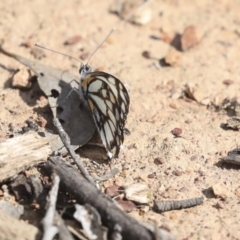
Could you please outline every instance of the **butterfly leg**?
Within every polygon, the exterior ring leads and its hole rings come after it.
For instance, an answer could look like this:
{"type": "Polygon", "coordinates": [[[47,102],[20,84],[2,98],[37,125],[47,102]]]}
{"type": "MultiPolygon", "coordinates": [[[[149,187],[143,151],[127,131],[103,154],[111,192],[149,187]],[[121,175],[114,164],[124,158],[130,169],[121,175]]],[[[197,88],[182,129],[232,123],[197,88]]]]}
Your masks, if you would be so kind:
{"type": "Polygon", "coordinates": [[[79,84],[81,84],[76,80],[74,79],[70,81],[69,84],[70,86],[72,82],[74,82],[78,84],[79,85],[79,89],[78,89],[74,87],[73,87],[69,93],[66,98],[68,98],[73,91],[77,92],[79,94],[80,100],[84,100],[84,98],[81,92],[80,90],[79,92],[80,86],[79,84]]]}
{"type": "Polygon", "coordinates": [[[67,84],[71,85],[72,82],[74,82],[78,84],[80,83],[76,80],[74,79],[72,80],[67,84]]]}
{"type": "Polygon", "coordinates": [[[72,88],[70,92],[68,94],[63,101],[65,101],[72,93],[74,91],[78,93],[78,89],[76,88],[72,88]]]}
{"type": "MultiPolygon", "coordinates": [[[[70,91],[63,101],[65,101],[72,93],[74,91],[78,93],[80,100],[80,108],[81,106],[85,101],[85,99],[83,95],[80,90],[74,87],[72,87],[71,91],[70,91]]],[[[68,83],[71,87],[71,83],[74,82],[78,84],[79,86],[79,81],[78,81],[74,79],[72,80],[68,83]]]]}

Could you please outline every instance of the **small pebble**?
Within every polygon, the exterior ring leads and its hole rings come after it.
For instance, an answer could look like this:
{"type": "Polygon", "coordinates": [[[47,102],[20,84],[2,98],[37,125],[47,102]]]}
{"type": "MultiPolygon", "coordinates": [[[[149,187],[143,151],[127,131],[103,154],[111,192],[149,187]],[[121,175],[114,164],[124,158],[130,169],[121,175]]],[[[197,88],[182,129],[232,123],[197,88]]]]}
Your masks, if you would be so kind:
{"type": "Polygon", "coordinates": [[[154,40],[161,40],[160,36],[154,35],[150,35],[150,38],[154,40]]]}
{"type": "Polygon", "coordinates": [[[76,35],[74,36],[73,36],[68,39],[64,42],[64,45],[73,45],[79,42],[82,38],[80,35],[76,35]]]}
{"type": "Polygon", "coordinates": [[[149,178],[154,178],[155,177],[155,173],[151,173],[153,174],[149,174],[148,177],[149,178]]]}
{"type": "Polygon", "coordinates": [[[167,177],[170,173],[170,171],[169,170],[165,170],[164,173],[167,177]]]}
{"type": "Polygon", "coordinates": [[[165,33],[164,32],[161,36],[161,40],[169,44],[172,42],[173,38],[174,37],[169,34],[165,33]]]}
{"type": "Polygon", "coordinates": [[[51,178],[50,180],[49,176],[44,176],[43,179],[42,179],[45,186],[51,186],[52,185],[51,178]]]}
{"type": "Polygon", "coordinates": [[[195,45],[196,45],[199,40],[197,34],[197,30],[195,26],[189,26],[187,27],[186,27],[181,37],[181,47],[183,51],[185,51],[191,48],[195,45]]]}
{"type": "Polygon", "coordinates": [[[182,129],[180,128],[174,128],[171,132],[173,135],[177,137],[181,135],[182,133],[182,129]]]}
{"type": "Polygon", "coordinates": [[[31,208],[32,207],[39,210],[41,208],[40,205],[40,204],[34,202],[31,204],[31,208]]]}
{"type": "Polygon", "coordinates": [[[190,103],[193,102],[193,99],[191,99],[187,97],[187,98],[184,99],[185,101],[190,103]]]}
{"type": "Polygon", "coordinates": [[[151,57],[151,55],[149,51],[143,51],[142,56],[148,59],[152,58],[151,57]]]}
{"type": "Polygon", "coordinates": [[[220,183],[216,183],[216,184],[212,186],[212,189],[215,196],[219,198],[224,199],[224,200],[230,197],[230,193],[228,192],[227,187],[226,185],[220,183]]]}
{"type": "Polygon", "coordinates": [[[30,130],[38,131],[38,126],[39,128],[38,124],[37,124],[33,121],[34,120],[30,118],[26,120],[27,128],[30,130]]]}
{"type": "Polygon", "coordinates": [[[143,206],[142,208],[141,206],[141,210],[140,208],[141,212],[147,213],[145,212],[149,212],[150,208],[150,206],[143,206]]]}
{"type": "Polygon", "coordinates": [[[218,203],[214,206],[218,209],[224,209],[225,206],[223,202],[221,201],[217,202],[218,203]]]}
{"type": "Polygon", "coordinates": [[[228,86],[234,83],[234,81],[229,79],[227,79],[223,81],[223,85],[224,84],[228,86]]]}
{"type": "Polygon", "coordinates": [[[39,116],[36,121],[39,125],[41,127],[45,127],[47,123],[46,119],[45,119],[41,116],[39,116]]]}
{"type": "Polygon", "coordinates": [[[117,202],[120,206],[125,212],[130,212],[136,209],[136,205],[131,201],[127,200],[119,200],[121,199],[117,200],[117,202]]]}
{"type": "Polygon", "coordinates": [[[169,105],[171,108],[176,109],[177,109],[177,105],[173,102],[172,101],[169,105]]]}
{"type": "Polygon", "coordinates": [[[88,52],[84,52],[86,53],[82,53],[80,56],[80,59],[84,61],[85,60],[89,57],[89,53],[88,52]]]}
{"type": "Polygon", "coordinates": [[[158,157],[154,159],[154,163],[157,164],[163,164],[164,163],[164,159],[160,157],[158,157]]]}
{"type": "Polygon", "coordinates": [[[164,59],[166,64],[168,64],[173,67],[179,66],[181,62],[182,53],[178,51],[174,48],[170,48],[170,49],[164,59]]]}
{"type": "Polygon", "coordinates": [[[191,156],[190,160],[193,161],[197,160],[197,155],[192,155],[194,156],[191,156]]]}
{"type": "Polygon", "coordinates": [[[171,173],[176,176],[181,176],[182,174],[182,172],[178,170],[175,170],[171,173]]]}
{"type": "Polygon", "coordinates": [[[109,36],[106,40],[106,42],[110,44],[114,44],[117,40],[114,36],[109,36]]]}
{"type": "Polygon", "coordinates": [[[194,179],[194,183],[196,186],[200,186],[203,182],[203,178],[201,177],[197,177],[194,179]]]}
{"type": "Polygon", "coordinates": [[[168,232],[170,232],[171,231],[170,226],[165,223],[164,223],[159,227],[167,231],[168,232]]]}
{"type": "Polygon", "coordinates": [[[32,85],[31,78],[32,78],[32,74],[30,70],[27,68],[23,68],[16,72],[12,78],[12,87],[23,89],[30,89],[32,85]]]}
{"type": "Polygon", "coordinates": [[[31,40],[27,39],[29,40],[27,40],[23,43],[21,45],[27,48],[32,48],[34,45],[31,40]]]}
{"type": "Polygon", "coordinates": [[[34,58],[40,60],[45,57],[46,57],[45,52],[41,49],[37,48],[33,48],[30,53],[32,55],[33,55],[34,58]]]}
{"type": "Polygon", "coordinates": [[[120,187],[116,185],[112,185],[112,186],[106,188],[105,191],[106,194],[111,197],[115,197],[119,195],[120,193],[120,187]]]}
{"type": "Polygon", "coordinates": [[[169,218],[173,220],[179,219],[178,218],[177,214],[174,213],[170,213],[169,218]]]}
{"type": "Polygon", "coordinates": [[[179,189],[179,192],[185,193],[189,191],[186,187],[183,187],[179,189]]]}
{"type": "Polygon", "coordinates": [[[237,188],[235,191],[235,195],[238,197],[240,197],[240,188],[237,188]]]}
{"type": "Polygon", "coordinates": [[[48,104],[48,99],[44,96],[40,96],[38,101],[37,102],[40,108],[41,107],[42,108],[47,106],[48,104]]]}
{"type": "Polygon", "coordinates": [[[192,120],[191,119],[187,119],[186,118],[185,123],[188,124],[192,123],[192,120]]]}

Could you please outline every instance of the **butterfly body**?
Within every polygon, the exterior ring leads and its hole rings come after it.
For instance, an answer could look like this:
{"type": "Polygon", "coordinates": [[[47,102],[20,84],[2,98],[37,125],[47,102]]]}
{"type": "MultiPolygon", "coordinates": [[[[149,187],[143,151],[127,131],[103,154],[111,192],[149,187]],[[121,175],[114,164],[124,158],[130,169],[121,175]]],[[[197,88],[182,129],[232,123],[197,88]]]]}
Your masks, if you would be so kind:
{"type": "Polygon", "coordinates": [[[81,75],[81,80],[80,87],[91,111],[98,131],[103,144],[107,151],[107,154],[110,159],[113,157],[117,157],[121,148],[123,144],[124,138],[124,128],[126,119],[129,109],[129,105],[130,101],[128,93],[125,87],[120,80],[112,75],[105,72],[97,71],[92,71],[91,67],[87,65],[82,65],[79,71],[81,75]]]}

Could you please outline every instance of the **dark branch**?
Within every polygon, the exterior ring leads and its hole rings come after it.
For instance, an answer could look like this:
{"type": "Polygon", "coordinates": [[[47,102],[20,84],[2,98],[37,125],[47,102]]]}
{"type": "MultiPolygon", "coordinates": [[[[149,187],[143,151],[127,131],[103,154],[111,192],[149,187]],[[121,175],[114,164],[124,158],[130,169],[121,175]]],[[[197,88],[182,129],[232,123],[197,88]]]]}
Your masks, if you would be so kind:
{"type": "Polygon", "coordinates": [[[55,118],[54,117],[53,122],[58,131],[60,137],[64,145],[68,151],[72,158],[83,175],[87,180],[95,186],[95,183],[93,179],[89,174],[88,172],[84,167],[81,162],[79,157],[75,152],[71,146],[69,137],[68,136],[64,130],[61,124],[57,118],[55,118]]]}
{"type": "Polygon", "coordinates": [[[122,230],[121,232],[123,239],[127,239],[136,240],[140,239],[151,240],[155,239],[154,234],[124,212],[118,207],[115,204],[112,200],[107,197],[81,175],[80,175],[78,171],[65,163],[60,157],[51,157],[49,161],[47,162],[46,167],[57,173],[61,179],[61,183],[66,190],[72,195],[74,196],[78,203],[83,204],[87,203],[93,206],[100,214],[103,225],[107,227],[110,231],[114,231],[116,226],[120,225],[122,230]]]}

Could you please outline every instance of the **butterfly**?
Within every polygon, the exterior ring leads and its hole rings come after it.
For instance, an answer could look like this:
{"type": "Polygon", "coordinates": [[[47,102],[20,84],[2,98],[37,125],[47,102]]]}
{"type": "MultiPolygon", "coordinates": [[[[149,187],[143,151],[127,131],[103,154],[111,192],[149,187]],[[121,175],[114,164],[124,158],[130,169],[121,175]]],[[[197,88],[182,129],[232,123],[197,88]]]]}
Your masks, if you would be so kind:
{"type": "Polygon", "coordinates": [[[130,99],[127,90],[123,84],[119,79],[112,75],[105,72],[97,71],[93,71],[91,67],[87,64],[82,64],[79,70],[81,77],[79,87],[88,103],[90,109],[102,142],[107,152],[107,156],[111,159],[118,156],[119,152],[123,145],[124,137],[125,124],[127,116],[129,109],[130,99]]]}
{"type": "MultiPolygon", "coordinates": [[[[87,64],[81,63],[79,71],[81,77],[79,85],[79,93],[81,98],[83,92],[84,97],[88,103],[88,105],[92,113],[93,118],[102,142],[107,152],[107,156],[111,159],[118,156],[120,149],[123,148],[124,132],[129,132],[125,128],[125,124],[127,116],[129,109],[130,99],[127,90],[120,80],[114,76],[105,72],[97,71],[93,71],[91,67],[88,64],[91,58],[95,53],[102,45],[111,34],[114,30],[113,28],[105,39],[95,50],[89,58],[87,64]]],[[[35,43],[35,46],[58,53],[62,55],[67,56],[78,61],[79,60],[66,54],[61,53],[56,51],[39,45],[35,43]]],[[[72,90],[77,90],[73,88],[69,93],[66,98],[72,93],[72,90]]],[[[76,82],[76,80],[72,80],[76,82]]]]}

